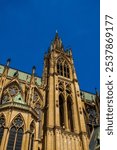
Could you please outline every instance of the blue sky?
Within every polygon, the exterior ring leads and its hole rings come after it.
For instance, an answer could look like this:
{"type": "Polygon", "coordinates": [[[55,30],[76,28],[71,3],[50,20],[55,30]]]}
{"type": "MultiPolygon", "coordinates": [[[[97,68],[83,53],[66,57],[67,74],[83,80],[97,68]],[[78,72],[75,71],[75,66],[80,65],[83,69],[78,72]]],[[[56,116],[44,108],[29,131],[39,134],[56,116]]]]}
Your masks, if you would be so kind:
{"type": "Polygon", "coordinates": [[[80,88],[86,91],[92,92],[94,93],[96,87],[99,91],[100,84],[99,73],[100,68],[99,59],[100,45],[99,38],[100,34],[99,21],[99,0],[16,0],[0,0],[0,63],[5,64],[7,58],[11,58],[11,62],[10,66],[17,69],[21,70],[25,72],[31,73],[32,67],[34,65],[37,67],[36,72],[38,76],[42,76],[43,64],[43,60],[44,54],[47,50],[51,42],[55,35],[55,31],[57,30],[63,42],[64,48],[72,48],[74,60],[76,71],[79,82],[80,88]]]}

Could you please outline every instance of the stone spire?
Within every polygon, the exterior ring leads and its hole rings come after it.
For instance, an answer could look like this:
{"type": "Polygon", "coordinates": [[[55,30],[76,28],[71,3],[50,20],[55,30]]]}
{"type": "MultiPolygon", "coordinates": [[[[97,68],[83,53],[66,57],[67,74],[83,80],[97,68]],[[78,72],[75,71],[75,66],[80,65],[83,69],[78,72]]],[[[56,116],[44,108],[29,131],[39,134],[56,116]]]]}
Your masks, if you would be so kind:
{"type": "Polygon", "coordinates": [[[51,50],[56,49],[61,51],[62,50],[63,52],[63,46],[61,38],[60,39],[57,31],[56,29],[56,33],[54,39],[51,44],[50,49],[51,50]]]}

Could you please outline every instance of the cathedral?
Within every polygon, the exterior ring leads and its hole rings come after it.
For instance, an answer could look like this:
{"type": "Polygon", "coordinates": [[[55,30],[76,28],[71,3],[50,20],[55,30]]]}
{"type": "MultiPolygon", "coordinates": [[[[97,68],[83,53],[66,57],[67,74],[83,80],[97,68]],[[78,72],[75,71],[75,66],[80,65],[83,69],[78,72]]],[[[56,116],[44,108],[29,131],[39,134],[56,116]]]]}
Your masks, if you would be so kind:
{"type": "MultiPolygon", "coordinates": [[[[48,51],[44,57],[44,64],[42,77],[35,76],[36,68],[32,66],[32,74],[29,74],[10,67],[10,59],[8,59],[5,65],[0,65],[0,150],[89,150],[90,141],[94,136],[94,131],[96,127],[99,127],[100,105],[100,100],[98,92],[94,94],[84,91],[80,90],[78,81],[75,70],[72,54],[72,50],[70,49],[65,50],[63,46],[62,42],[57,32],[48,51]]],[[[99,137],[95,141],[95,148],[90,150],[99,150],[99,137]]]]}

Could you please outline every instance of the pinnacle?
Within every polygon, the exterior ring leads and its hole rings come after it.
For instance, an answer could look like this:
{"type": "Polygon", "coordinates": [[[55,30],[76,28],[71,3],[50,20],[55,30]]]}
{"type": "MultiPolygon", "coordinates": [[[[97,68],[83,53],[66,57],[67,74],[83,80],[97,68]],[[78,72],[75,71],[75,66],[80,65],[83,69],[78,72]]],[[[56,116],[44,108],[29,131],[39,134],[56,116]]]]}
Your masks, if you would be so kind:
{"type": "Polygon", "coordinates": [[[55,40],[58,39],[59,39],[58,32],[56,29],[55,40]]]}

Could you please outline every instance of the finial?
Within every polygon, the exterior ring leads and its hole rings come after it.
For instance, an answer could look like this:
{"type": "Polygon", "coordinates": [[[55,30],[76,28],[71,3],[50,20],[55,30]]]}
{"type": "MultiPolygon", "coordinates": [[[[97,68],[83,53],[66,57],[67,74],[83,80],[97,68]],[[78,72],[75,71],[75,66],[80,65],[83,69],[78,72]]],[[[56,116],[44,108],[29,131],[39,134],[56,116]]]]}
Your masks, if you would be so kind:
{"type": "Polygon", "coordinates": [[[9,57],[7,60],[6,66],[9,66],[11,61],[11,59],[9,57]]]}
{"type": "Polygon", "coordinates": [[[34,65],[32,68],[32,74],[35,74],[36,67],[34,65]]]}
{"type": "Polygon", "coordinates": [[[56,39],[58,39],[58,31],[56,30],[55,40],[56,39]]]}

